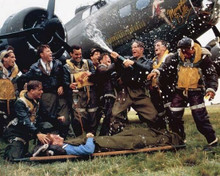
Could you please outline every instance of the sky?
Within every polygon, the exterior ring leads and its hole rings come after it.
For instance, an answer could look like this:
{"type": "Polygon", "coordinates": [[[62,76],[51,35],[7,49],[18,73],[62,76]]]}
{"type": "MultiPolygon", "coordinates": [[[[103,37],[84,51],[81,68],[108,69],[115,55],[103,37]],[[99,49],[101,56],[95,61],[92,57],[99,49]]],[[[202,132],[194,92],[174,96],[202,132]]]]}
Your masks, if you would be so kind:
{"type": "MultiPolygon", "coordinates": [[[[6,19],[11,15],[18,12],[19,11],[28,7],[38,7],[45,8],[46,10],[49,0],[0,0],[1,7],[0,14],[0,27],[1,27],[6,19]]],[[[61,19],[64,24],[68,21],[74,16],[75,12],[75,8],[79,7],[83,5],[87,5],[97,1],[98,0],[56,0],[55,5],[55,14],[61,19]]]]}
{"type": "MultiPolygon", "coordinates": [[[[1,28],[4,22],[9,16],[22,10],[28,7],[36,7],[47,8],[47,5],[49,0],[0,0],[1,7],[0,14],[0,28],[1,28]]],[[[70,19],[74,17],[75,11],[75,9],[83,5],[87,5],[95,2],[99,0],[56,0],[55,7],[55,13],[59,18],[61,20],[63,24],[67,23],[70,19]]],[[[198,40],[204,47],[211,39],[215,38],[213,33],[212,30],[210,30],[204,34],[200,37],[199,36],[198,40]]],[[[218,91],[218,92],[214,102],[220,102],[220,85],[218,91]]],[[[220,31],[220,21],[217,25],[217,26],[220,31]]]]}

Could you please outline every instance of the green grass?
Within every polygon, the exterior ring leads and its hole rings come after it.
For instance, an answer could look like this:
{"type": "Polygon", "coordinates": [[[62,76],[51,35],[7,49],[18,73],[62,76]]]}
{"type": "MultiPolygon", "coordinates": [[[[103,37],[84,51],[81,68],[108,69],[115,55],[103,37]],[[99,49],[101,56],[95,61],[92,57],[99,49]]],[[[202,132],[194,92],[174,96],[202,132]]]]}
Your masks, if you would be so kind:
{"type": "MultiPolygon", "coordinates": [[[[197,130],[189,109],[186,109],[184,116],[187,144],[187,148],[179,150],[175,152],[171,151],[150,153],[142,153],[131,155],[124,155],[112,157],[102,157],[86,160],[78,160],[61,162],[45,163],[30,162],[16,163],[10,163],[2,160],[3,150],[6,144],[0,141],[0,149],[1,153],[0,164],[0,176],[52,176],[59,176],[63,175],[67,176],[78,175],[80,176],[85,175],[89,175],[100,176],[98,175],[109,176],[111,175],[126,176],[146,175],[155,176],[220,176],[220,147],[218,146],[214,151],[214,153],[209,152],[205,152],[201,149],[207,144],[205,139],[197,130]]],[[[217,133],[218,137],[220,137],[220,105],[213,105],[208,107],[209,114],[211,118],[210,119],[217,133]]],[[[138,119],[135,114],[135,112],[130,112],[129,115],[130,126],[133,127],[146,126],[143,124],[139,123],[138,119]]]]}

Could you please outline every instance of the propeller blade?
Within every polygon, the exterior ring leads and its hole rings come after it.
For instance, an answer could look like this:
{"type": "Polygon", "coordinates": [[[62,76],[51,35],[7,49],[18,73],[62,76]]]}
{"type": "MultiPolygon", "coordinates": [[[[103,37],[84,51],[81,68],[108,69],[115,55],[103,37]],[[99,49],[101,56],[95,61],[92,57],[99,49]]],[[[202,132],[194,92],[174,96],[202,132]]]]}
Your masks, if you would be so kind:
{"type": "Polygon", "coordinates": [[[56,31],[55,33],[55,34],[54,38],[55,36],[61,43],[67,52],[69,52],[71,48],[59,35],[56,31]]]}
{"type": "Polygon", "coordinates": [[[47,10],[48,15],[48,19],[51,19],[53,17],[55,8],[55,0],[49,0],[47,10]]]}
{"type": "Polygon", "coordinates": [[[0,39],[11,38],[20,37],[24,37],[24,36],[40,32],[44,29],[42,28],[36,27],[38,28],[34,28],[26,29],[25,30],[16,32],[8,33],[1,35],[0,34],[0,39]]]}

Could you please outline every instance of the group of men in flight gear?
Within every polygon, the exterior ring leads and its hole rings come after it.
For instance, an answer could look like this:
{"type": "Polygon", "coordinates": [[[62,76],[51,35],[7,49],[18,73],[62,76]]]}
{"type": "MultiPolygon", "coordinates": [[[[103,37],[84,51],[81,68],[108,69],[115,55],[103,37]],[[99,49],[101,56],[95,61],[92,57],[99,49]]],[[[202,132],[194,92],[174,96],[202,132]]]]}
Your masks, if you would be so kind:
{"type": "MultiPolygon", "coordinates": [[[[213,128],[208,118],[209,118],[203,99],[204,95],[213,99],[218,86],[218,76],[216,71],[210,58],[210,52],[189,38],[185,37],[179,41],[177,47],[179,48],[177,52],[168,54],[166,43],[161,40],[155,41],[155,53],[157,56],[153,60],[147,59],[144,55],[144,43],[135,40],[132,44],[132,57],[128,58],[124,58],[115,52],[110,53],[115,62],[112,64],[109,54],[104,53],[99,57],[100,65],[94,65],[91,60],[82,58],[82,48],[78,46],[72,46],[70,53],[71,58],[66,60],[66,64],[63,67],[60,61],[52,59],[52,53],[48,45],[43,45],[38,48],[38,53],[40,58],[36,63],[32,65],[27,73],[20,75],[15,60],[15,56],[12,48],[2,51],[0,57],[0,72],[1,76],[0,83],[4,81],[2,88],[8,86],[7,90],[14,90],[9,97],[4,97],[5,94],[1,94],[0,103],[3,101],[4,106],[0,106],[1,121],[6,117],[12,121],[5,125],[7,130],[12,125],[16,126],[18,124],[27,126],[26,134],[30,133],[38,115],[38,108],[34,100],[30,107],[30,101],[26,101],[25,94],[19,99],[28,108],[29,113],[23,114],[18,119],[19,105],[16,114],[9,111],[15,109],[10,107],[10,103],[16,101],[15,91],[12,87],[16,79],[25,81],[36,80],[42,82],[42,88],[43,92],[40,101],[40,114],[44,121],[50,122],[53,126],[45,128],[56,130],[66,138],[70,123],[69,114],[72,114],[72,125],[75,135],[79,136],[85,133],[91,132],[95,135],[101,116],[104,116],[104,125],[101,129],[100,135],[113,135],[122,131],[125,127],[127,119],[127,109],[131,107],[136,111],[140,119],[148,124],[149,127],[158,129],[165,128],[168,121],[170,130],[178,134],[184,141],[185,135],[182,117],[184,112],[184,108],[189,103],[197,128],[206,138],[209,146],[216,146],[218,141],[213,128]],[[27,121],[20,119],[27,114],[29,116],[27,121]],[[152,80],[152,85],[146,84],[147,80],[152,80]],[[17,117],[18,122],[12,120],[17,117]],[[33,114],[37,115],[33,120],[33,114]],[[158,101],[154,101],[156,96],[158,101]],[[163,52],[159,52],[162,48],[163,52]]],[[[30,138],[16,135],[10,138],[11,142],[16,139],[20,142],[28,142],[30,138]]],[[[41,136],[39,140],[47,142],[46,136],[41,136]]],[[[100,51],[94,49],[93,54],[100,51]]]]}

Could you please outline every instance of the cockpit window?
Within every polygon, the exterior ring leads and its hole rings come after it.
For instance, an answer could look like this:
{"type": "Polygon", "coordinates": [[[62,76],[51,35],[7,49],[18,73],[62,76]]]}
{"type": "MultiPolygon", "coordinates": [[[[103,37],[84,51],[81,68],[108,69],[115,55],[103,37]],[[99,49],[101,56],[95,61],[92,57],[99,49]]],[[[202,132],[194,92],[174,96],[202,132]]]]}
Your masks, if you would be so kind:
{"type": "Polygon", "coordinates": [[[139,10],[141,10],[148,6],[148,5],[150,2],[150,0],[137,0],[136,4],[136,8],[139,10]]]}
{"type": "Polygon", "coordinates": [[[128,5],[120,9],[119,10],[120,17],[123,18],[127,16],[131,15],[131,5],[128,5]]]}
{"type": "Polygon", "coordinates": [[[96,5],[93,5],[91,8],[91,14],[92,14],[97,11],[98,11],[98,9],[96,5]]]}
{"type": "Polygon", "coordinates": [[[82,16],[82,20],[83,20],[89,16],[90,14],[90,8],[89,8],[83,12],[82,16]]]}
{"type": "Polygon", "coordinates": [[[99,9],[105,5],[107,4],[105,0],[102,0],[98,2],[97,1],[96,5],[98,9],[99,9]]]}
{"type": "Polygon", "coordinates": [[[102,7],[107,4],[106,1],[102,0],[100,1],[99,1],[91,6],[91,14],[95,13],[97,11],[102,7]]]}

